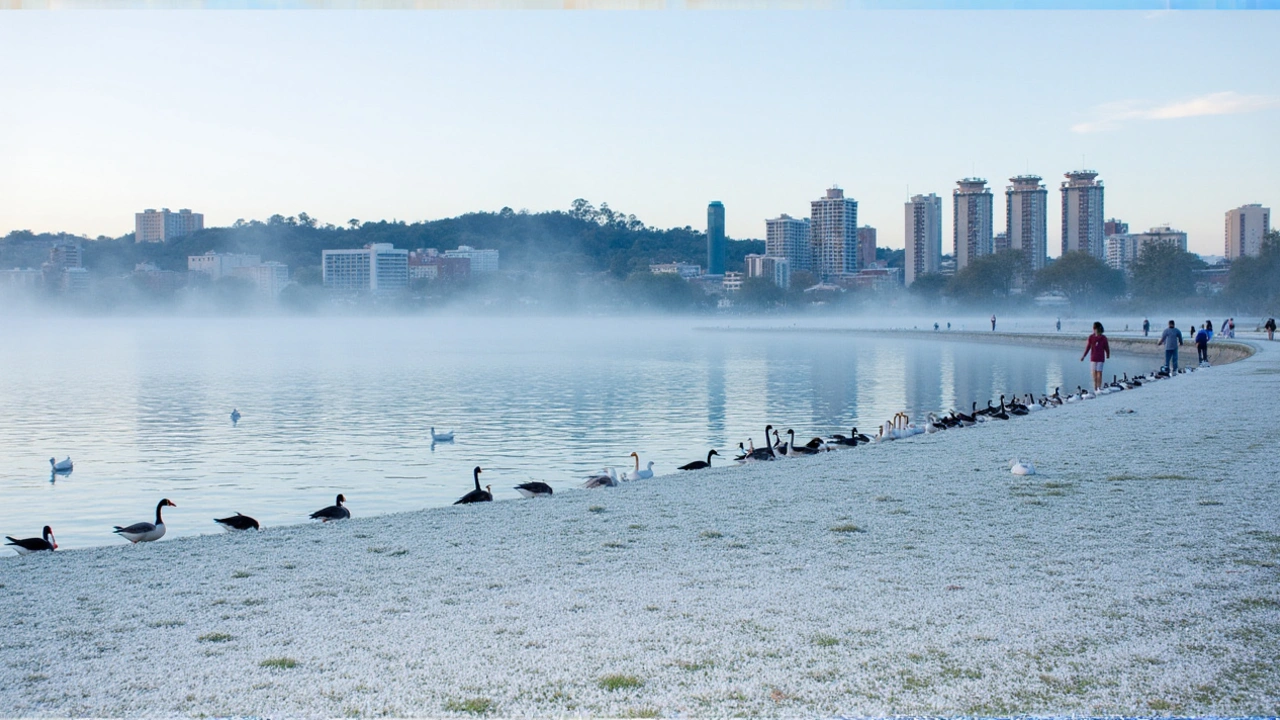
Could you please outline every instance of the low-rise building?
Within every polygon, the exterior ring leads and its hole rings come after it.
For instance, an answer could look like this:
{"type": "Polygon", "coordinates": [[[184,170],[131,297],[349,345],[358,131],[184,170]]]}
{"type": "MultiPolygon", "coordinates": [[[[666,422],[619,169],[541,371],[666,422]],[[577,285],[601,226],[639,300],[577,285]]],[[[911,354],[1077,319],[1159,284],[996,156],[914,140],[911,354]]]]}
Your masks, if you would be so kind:
{"type": "Polygon", "coordinates": [[[132,276],[135,283],[142,287],[155,292],[171,292],[186,285],[186,273],[160,269],[154,263],[136,263],[132,276]]]}
{"type": "Polygon", "coordinates": [[[405,289],[408,285],[408,250],[395,249],[390,243],[374,243],[358,249],[322,250],[322,264],[323,286],[328,289],[358,292],[366,291],[377,293],[392,292],[405,289]]]}
{"type": "Polygon", "coordinates": [[[790,289],[791,264],[789,258],[755,254],[750,254],[745,257],[746,271],[747,277],[765,277],[770,279],[779,287],[783,289],[790,289]]]}
{"type": "Polygon", "coordinates": [[[43,277],[42,271],[34,268],[12,268],[12,269],[0,271],[0,287],[15,289],[33,290],[41,285],[43,277]]]}
{"type": "Polygon", "coordinates": [[[723,274],[722,287],[725,292],[735,292],[741,289],[743,278],[743,274],[739,272],[727,272],[723,274]]]}
{"type": "Polygon", "coordinates": [[[460,258],[469,260],[471,274],[480,274],[496,272],[499,270],[499,251],[495,249],[479,249],[466,245],[461,245],[457,249],[445,251],[442,255],[447,258],[460,258]]]}
{"type": "Polygon", "coordinates": [[[1187,233],[1166,226],[1156,226],[1143,233],[1131,233],[1110,235],[1106,239],[1106,256],[1107,264],[1114,269],[1130,272],[1132,267],[1146,247],[1156,244],[1171,244],[1185,252],[1187,248],[1187,233]]]}
{"type": "Polygon", "coordinates": [[[259,294],[267,298],[275,299],[290,282],[288,265],[273,261],[251,265],[243,265],[232,268],[231,272],[232,276],[246,279],[252,282],[259,294]]]}
{"type": "Polygon", "coordinates": [[[202,255],[196,255],[188,256],[188,271],[205,273],[212,280],[217,280],[225,276],[233,275],[236,268],[261,265],[261,257],[255,254],[221,253],[210,251],[202,255]]]}
{"type": "Polygon", "coordinates": [[[656,274],[671,273],[676,274],[686,279],[699,277],[702,273],[702,267],[696,264],[680,263],[650,264],[650,272],[656,274]]]}
{"type": "Polygon", "coordinates": [[[141,213],[135,213],[135,242],[160,242],[191,234],[203,229],[203,213],[193,213],[190,209],[181,209],[177,212],[171,212],[167,207],[161,210],[147,209],[141,213]]]}
{"type": "Polygon", "coordinates": [[[426,280],[430,281],[459,279],[468,277],[472,271],[472,259],[465,257],[450,257],[446,254],[443,255],[433,248],[415,250],[410,253],[408,259],[409,279],[414,280],[426,280]]]}

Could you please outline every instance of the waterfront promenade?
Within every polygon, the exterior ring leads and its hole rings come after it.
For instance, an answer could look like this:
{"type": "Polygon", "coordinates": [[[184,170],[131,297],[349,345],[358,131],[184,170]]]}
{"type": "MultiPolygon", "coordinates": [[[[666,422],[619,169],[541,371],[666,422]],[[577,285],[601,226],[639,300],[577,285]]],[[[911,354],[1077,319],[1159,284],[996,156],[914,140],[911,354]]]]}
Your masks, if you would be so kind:
{"type": "Polygon", "coordinates": [[[1238,362],[1012,420],[801,459],[664,476],[607,490],[562,492],[554,498],[443,508],[316,526],[278,527],[253,535],[214,536],[1,559],[0,705],[5,716],[346,715],[650,716],[1011,715],[1276,715],[1280,700],[1280,474],[1275,471],[1280,428],[1272,417],[1280,388],[1280,352],[1261,341],[1259,353],[1238,362]],[[1035,461],[1040,475],[1014,478],[1006,468],[1012,457],[1035,461]]]}

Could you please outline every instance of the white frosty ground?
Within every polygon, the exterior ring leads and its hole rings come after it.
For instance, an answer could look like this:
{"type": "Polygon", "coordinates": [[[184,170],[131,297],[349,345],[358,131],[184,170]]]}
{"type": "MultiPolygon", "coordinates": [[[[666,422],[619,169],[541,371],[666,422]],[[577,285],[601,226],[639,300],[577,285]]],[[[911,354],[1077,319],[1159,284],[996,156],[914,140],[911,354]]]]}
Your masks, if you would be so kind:
{"type": "Polygon", "coordinates": [[[235,715],[305,716],[454,714],[776,716],[927,714],[1280,714],[1280,486],[1274,455],[1280,430],[1272,415],[1280,392],[1280,352],[1269,348],[1241,362],[1020,419],[798,460],[663,477],[611,490],[565,492],[555,498],[454,507],[317,526],[274,528],[257,535],[194,538],[0,560],[0,715],[118,716],[235,715]],[[1041,475],[1015,479],[1004,467],[1013,455],[1035,460],[1041,475]]]}

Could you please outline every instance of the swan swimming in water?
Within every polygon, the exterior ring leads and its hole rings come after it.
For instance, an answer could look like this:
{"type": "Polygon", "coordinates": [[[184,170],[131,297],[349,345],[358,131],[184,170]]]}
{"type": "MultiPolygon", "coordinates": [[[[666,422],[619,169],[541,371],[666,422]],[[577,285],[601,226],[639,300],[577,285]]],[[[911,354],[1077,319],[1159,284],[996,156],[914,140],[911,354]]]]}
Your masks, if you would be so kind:
{"type": "Polygon", "coordinates": [[[49,459],[53,471],[57,473],[67,473],[73,471],[73,464],[71,459],[69,456],[61,461],[56,461],[54,457],[49,459]]]}
{"type": "Polygon", "coordinates": [[[454,431],[437,433],[434,427],[430,427],[431,438],[433,443],[442,442],[454,442],[454,431]]]}

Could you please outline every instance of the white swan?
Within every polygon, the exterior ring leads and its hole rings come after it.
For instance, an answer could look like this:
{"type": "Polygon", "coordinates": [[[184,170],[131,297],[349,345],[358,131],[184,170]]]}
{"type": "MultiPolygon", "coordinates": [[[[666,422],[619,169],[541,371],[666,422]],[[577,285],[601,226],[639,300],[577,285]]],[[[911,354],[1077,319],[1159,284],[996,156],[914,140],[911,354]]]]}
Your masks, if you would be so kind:
{"type": "Polygon", "coordinates": [[[50,458],[51,467],[54,472],[69,472],[73,470],[73,464],[71,459],[69,456],[61,461],[56,461],[55,458],[50,458]]]}
{"type": "Polygon", "coordinates": [[[640,462],[638,453],[634,452],[630,454],[635,460],[636,466],[634,470],[624,475],[623,479],[628,481],[645,480],[649,479],[653,477],[653,461],[648,461],[646,470],[639,467],[640,462]]]}
{"type": "Polygon", "coordinates": [[[1014,459],[1010,461],[1012,474],[1021,476],[1032,475],[1036,475],[1036,470],[1033,462],[1022,463],[1019,459],[1014,459]]]}
{"type": "Polygon", "coordinates": [[[433,443],[438,442],[452,442],[454,439],[454,433],[453,431],[442,433],[437,433],[434,427],[430,427],[431,438],[433,443]]]}

